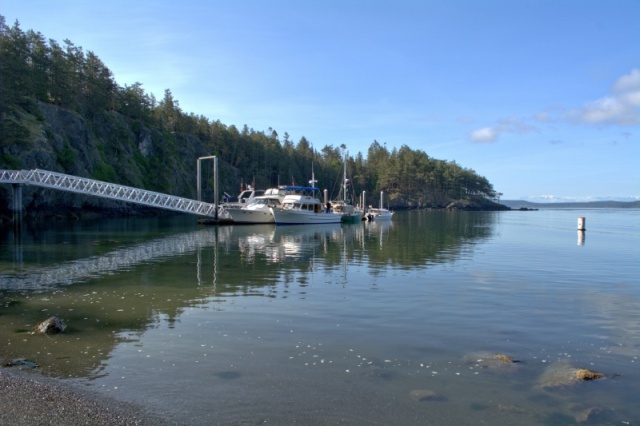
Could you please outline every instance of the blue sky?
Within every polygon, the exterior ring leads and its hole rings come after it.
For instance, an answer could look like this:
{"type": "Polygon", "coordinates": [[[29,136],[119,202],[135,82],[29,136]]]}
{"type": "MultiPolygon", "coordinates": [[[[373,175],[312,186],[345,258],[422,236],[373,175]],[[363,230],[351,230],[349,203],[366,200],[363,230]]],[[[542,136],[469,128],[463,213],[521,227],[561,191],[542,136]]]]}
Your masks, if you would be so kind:
{"type": "Polygon", "coordinates": [[[374,140],[392,149],[405,145],[425,152],[434,158],[456,162],[485,176],[506,199],[555,200],[640,199],[640,0],[448,0],[400,0],[375,2],[362,0],[205,0],[159,1],[2,0],[0,12],[11,26],[18,19],[23,30],[32,29],[61,43],[65,38],[97,55],[112,71],[119,86],[141,82],[145,90],[160,99],[169,88],[183,110],[241,128],[245,124],[259,132],[274,128],[282,138],[286,131],[294,142],[305,136],[316,149],[345,144],[350,154],[365,153],[374,140]]]}

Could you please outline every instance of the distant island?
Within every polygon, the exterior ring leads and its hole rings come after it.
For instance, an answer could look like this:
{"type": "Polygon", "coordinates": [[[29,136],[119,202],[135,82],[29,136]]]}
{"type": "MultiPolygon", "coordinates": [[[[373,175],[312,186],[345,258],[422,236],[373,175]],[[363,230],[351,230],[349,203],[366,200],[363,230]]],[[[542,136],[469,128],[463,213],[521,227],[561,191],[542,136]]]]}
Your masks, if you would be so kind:
{"type": "Polygon", "coordinates": [[[560,202],[544,203],[532,202],[521,200],[500,200],[499,203],[515,210],[520,209],[549,209],[572,208],[640,208],[640,201],[633,201],[629,202],[619,201],[605,201],[583,202],[560,202]]]}

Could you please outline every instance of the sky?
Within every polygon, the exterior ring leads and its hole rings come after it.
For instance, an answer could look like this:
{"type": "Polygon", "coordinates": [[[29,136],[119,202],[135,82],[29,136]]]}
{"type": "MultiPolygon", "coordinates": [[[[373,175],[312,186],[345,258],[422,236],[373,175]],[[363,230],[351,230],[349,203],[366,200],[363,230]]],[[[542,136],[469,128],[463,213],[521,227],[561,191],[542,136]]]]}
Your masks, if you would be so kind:
{"type": "Polygon", "coordinates": [[[140,82],[145,91],[161,99],[168,88],[183,111],[241,128],[245,125],[257,131],[276,130],[281,139],[286,131],[295,144],[304,136],[318,152],[324,147],[346,145],[349,155],[366,154],[374,140],[391,150],[404,146],[427,153],[432,158],[454,162],[487,178],[504,199],[543,201],[640,200],[640,1],[636,0],[322,0],[130,0],[1,0],[0,13],[11,26],[18,20],[23,31],[33,30],[61,43],[67,38],[86,52],[93,51],[113,73],[119,87],[140,82]]]}

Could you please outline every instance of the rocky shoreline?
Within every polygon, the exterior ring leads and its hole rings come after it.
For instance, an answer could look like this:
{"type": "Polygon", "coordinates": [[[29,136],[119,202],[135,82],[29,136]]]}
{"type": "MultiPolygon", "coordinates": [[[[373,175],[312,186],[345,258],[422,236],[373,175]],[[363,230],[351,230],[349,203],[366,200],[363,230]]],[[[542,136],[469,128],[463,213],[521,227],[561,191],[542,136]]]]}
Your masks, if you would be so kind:
{"type": "Polygon", "coordinates": [[[170,425],[167,421],[148,412],[144,408],[112,399],[58,380],[18,370],[3,368],[0,371],[0,424],[10,424],[15,426],[28,425],[58,425],[62,426],[79,425],[139,426],[152,425],[170,425]]]}

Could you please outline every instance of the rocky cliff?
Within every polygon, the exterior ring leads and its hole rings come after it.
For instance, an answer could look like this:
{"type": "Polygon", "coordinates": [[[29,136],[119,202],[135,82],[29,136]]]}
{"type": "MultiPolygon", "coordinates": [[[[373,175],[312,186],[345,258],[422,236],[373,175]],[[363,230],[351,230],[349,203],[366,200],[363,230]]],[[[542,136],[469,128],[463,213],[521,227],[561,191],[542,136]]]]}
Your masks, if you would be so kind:
{"type": "MultiPolygon", "coordinates": [[[[211,154],[200,140],[194,136],[175,133],[165,133],[145,126],[136,121],[129,120],[114,112],[105,112],[89,118],[54,105],[34,102],[15,115],[13,122],[22,136],[12,143],[0,142],[0,169],[42,169],[136,187],[189,198],[196,198],[196,162],[198,157],[211,154]]],[[[148,208],[136,205],[38,187],[24,186],[22,199],[23,209],[27,216],[77,216],[91,212],[102,214],[137,214],[149,212],[148,208]]],[[[0,216],[10,217],[9,209],[12,193],[10,185],[0,185],[0,216]]],[[[234,171],[229,165],[221,164],[221,187],[223,179],[229,182],[226,187],[235,187],[234,171]]],[[[203,200],[211,198],[212,177],[208,176],[209,182],[203,182],[203,200]]]]}

